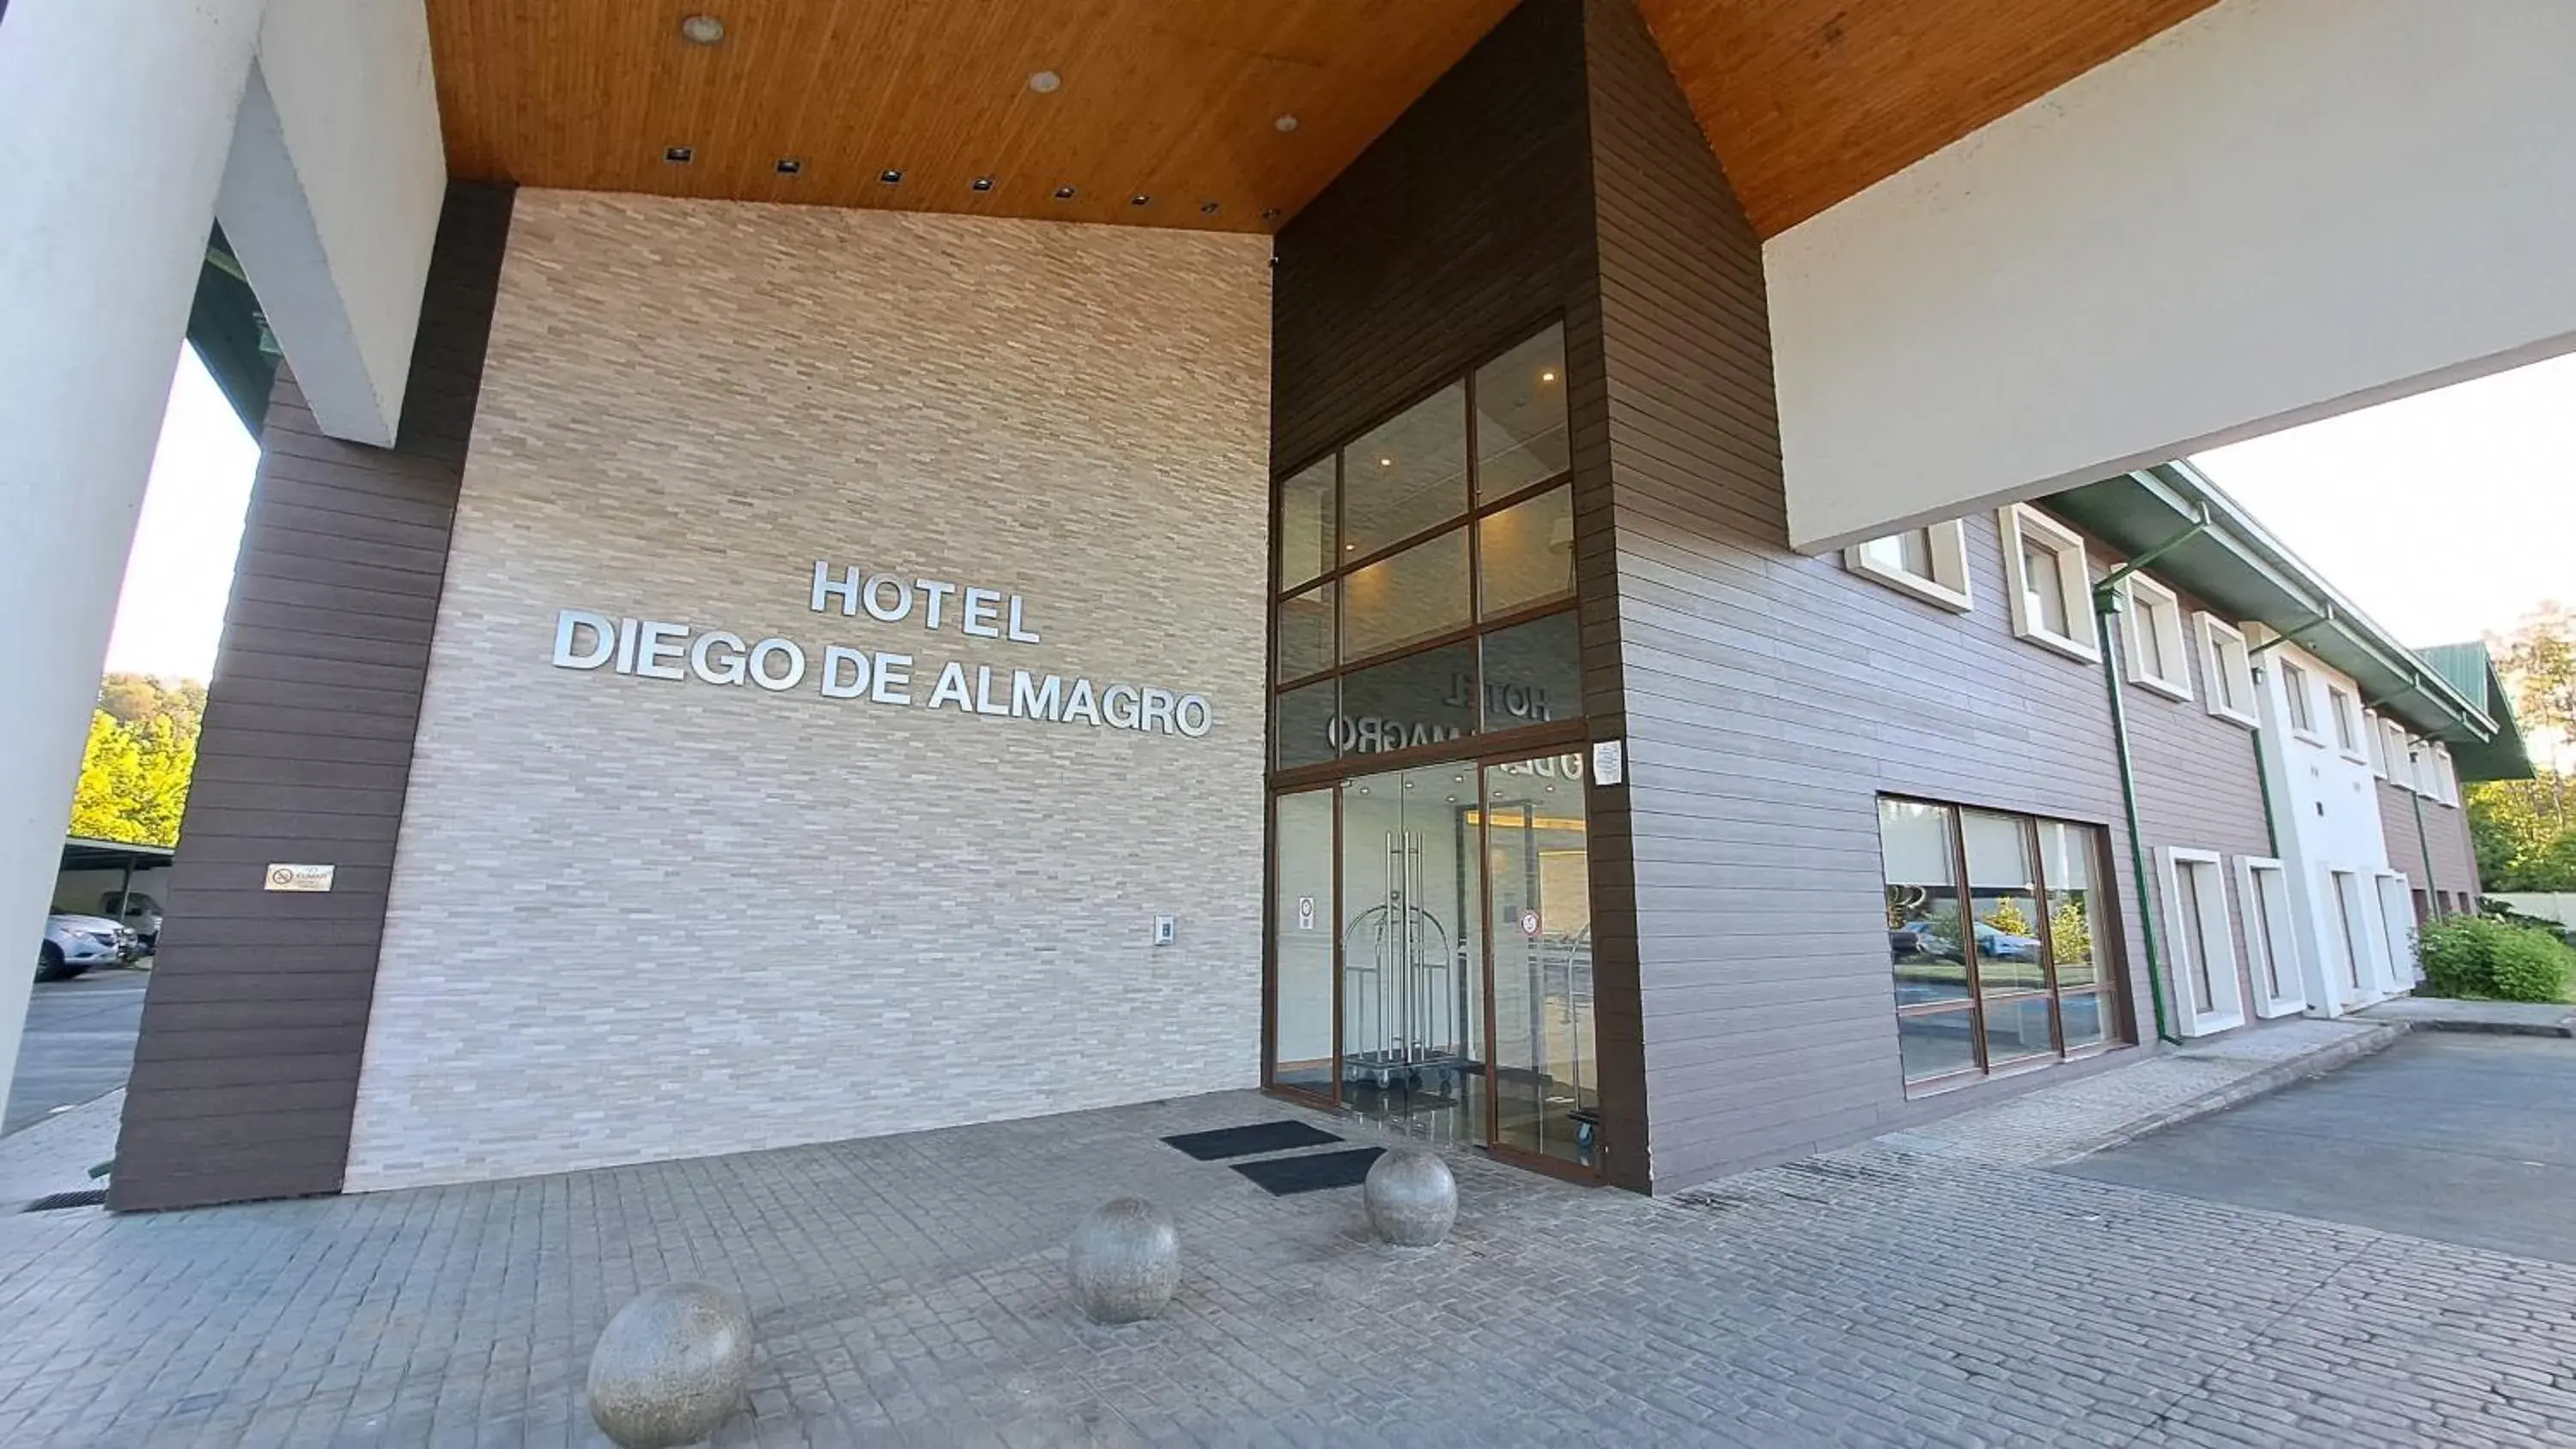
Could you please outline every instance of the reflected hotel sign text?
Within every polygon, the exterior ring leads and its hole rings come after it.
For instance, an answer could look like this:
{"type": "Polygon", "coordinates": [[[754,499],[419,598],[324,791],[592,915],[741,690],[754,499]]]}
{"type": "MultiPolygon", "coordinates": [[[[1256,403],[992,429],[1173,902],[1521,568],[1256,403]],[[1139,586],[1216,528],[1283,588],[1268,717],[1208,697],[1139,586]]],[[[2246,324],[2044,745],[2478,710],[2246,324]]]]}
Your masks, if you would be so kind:
{"type": "MultiPolygon", "coordinates": [[[[552,662],[561,669],[610,671],[650,679],[752,687],[779,694],[807,687],[822,698],[977,715],[994,715],[1197,738],[1212,729],[1212,708],[1204,694],[1011,668],[944,662],[924,693],[914,677],[930,671],[910,654],[825,644],[816,658],[794,640],[774,636],[750,640],[730,631],[567,608],[559,611],[552,662]]],[[[836,574],[828,561],[814,563],[810,609],[890,625],[917,619],[925,629],[1020,645],[1041,644],[1022,596],[948,581],[864,573],[853,565],[836,574]]]]}

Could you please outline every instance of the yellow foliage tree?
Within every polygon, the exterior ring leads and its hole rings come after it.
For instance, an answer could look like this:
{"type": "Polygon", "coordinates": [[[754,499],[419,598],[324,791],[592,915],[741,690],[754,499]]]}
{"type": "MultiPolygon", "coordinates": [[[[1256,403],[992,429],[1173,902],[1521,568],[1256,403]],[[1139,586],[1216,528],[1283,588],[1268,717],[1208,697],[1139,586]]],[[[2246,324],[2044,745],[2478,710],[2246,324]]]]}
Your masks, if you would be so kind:
{"type": "Polygon", "coordinates": [[[110,676],[101,694],[106,708],[95,709],[69,827],[72,835],[127,843],[175,845],[193,771],[203,697],[203,687],[185,683],[169,686],[139,676],[110,676]]]}

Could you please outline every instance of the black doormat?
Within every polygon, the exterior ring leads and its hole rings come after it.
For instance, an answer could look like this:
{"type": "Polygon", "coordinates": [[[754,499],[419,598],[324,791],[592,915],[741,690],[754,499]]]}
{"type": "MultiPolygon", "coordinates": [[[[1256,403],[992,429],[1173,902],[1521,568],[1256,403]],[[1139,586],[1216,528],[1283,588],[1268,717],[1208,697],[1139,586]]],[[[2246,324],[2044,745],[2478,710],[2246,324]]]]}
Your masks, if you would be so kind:
{"type": "Polygon", "coordinates": [[[53,1194],[38,1198],[25,1206],[21,1212],[42,1212],[89,1206],[103,1206],[107,1196],[106,1189],[88,1189],[53,1194]]]}
{"type": "Polygon", "coordinates": [[[1320,1145],[1344,1140],[1337,1136],[1301,1121],[1277,1121],[1163,1137],[1162,1141],[1196,1159],[1206,1161],[1320,1145]]]}
{"type": "Polygon", "coordinates": [[[1360,1185],[1384,1148],[1370,1147],[1233,1164],[1232,1168],[1275,1196],[1360,1185]]]}

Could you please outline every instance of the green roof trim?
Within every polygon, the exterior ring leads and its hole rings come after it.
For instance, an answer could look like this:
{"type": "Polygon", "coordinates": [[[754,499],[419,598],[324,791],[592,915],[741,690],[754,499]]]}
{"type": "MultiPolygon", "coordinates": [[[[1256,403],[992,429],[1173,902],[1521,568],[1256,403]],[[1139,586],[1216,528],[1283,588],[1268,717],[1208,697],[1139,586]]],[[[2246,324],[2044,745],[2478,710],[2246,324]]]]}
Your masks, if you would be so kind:
{"type": "Polygon", "coordinates": [[[2415,652],[2465,696],[2481,703],[2497,727],[2495,735],[2483,743],[2453,745],[2453,760],[2465,780],[2529,779],[2535,771],[2512,708],[2511,697],[2487,645],[2480,641],[2423,647],[2415,652]]]}
{"type": "Polygon", "coordinates": [[[2154,562],[2156,576],[2195,595],[2229,619],[2297,636],[2298,646],[2357,681],[2368,707],[2397,720],[2413,734],[2447,744],[2465,779],[2525,778],[2532,768],[2490,663],[2472,679],[2466,665],[2447,658],[2441,666],[2401,644],[2305,564],[2238,504],[2187,463],[2167,463],[2074,488],[2041,500],[2053,513],[2131,558],[2162,546],[2206,516],[2210,526],[2174,545],[2154,562]]]}

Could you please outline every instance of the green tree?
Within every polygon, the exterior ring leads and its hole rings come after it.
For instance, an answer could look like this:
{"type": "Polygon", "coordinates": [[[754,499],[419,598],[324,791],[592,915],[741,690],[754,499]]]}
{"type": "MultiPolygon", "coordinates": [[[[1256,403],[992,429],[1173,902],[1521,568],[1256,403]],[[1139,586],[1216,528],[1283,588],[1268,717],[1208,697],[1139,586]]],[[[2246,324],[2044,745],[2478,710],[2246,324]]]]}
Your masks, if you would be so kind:
{"type": "Polygon", "coordinates": [[[2558,603],[2544,603],[2520,620],[2509,636],[2490,636],[2488,643],[2514,699],[2517,719],[2544,761],[2533,780],[2482,782],[2468,793],[2469,817],[2481,878],[2488,891],[2576,891],[2576,780],[2559,769],[2558,752],[2576,740],[2576,615],[2558,603]]]}
{"type": "Polygon", "coordinates": [[[159,681],[136,675],[114,675],[103,681],[99,708],[95,709],[69,828],[73,835],[130,843],[175,845],[184,812],[203,712],[204,688],[192,681],[159,681]]]}

